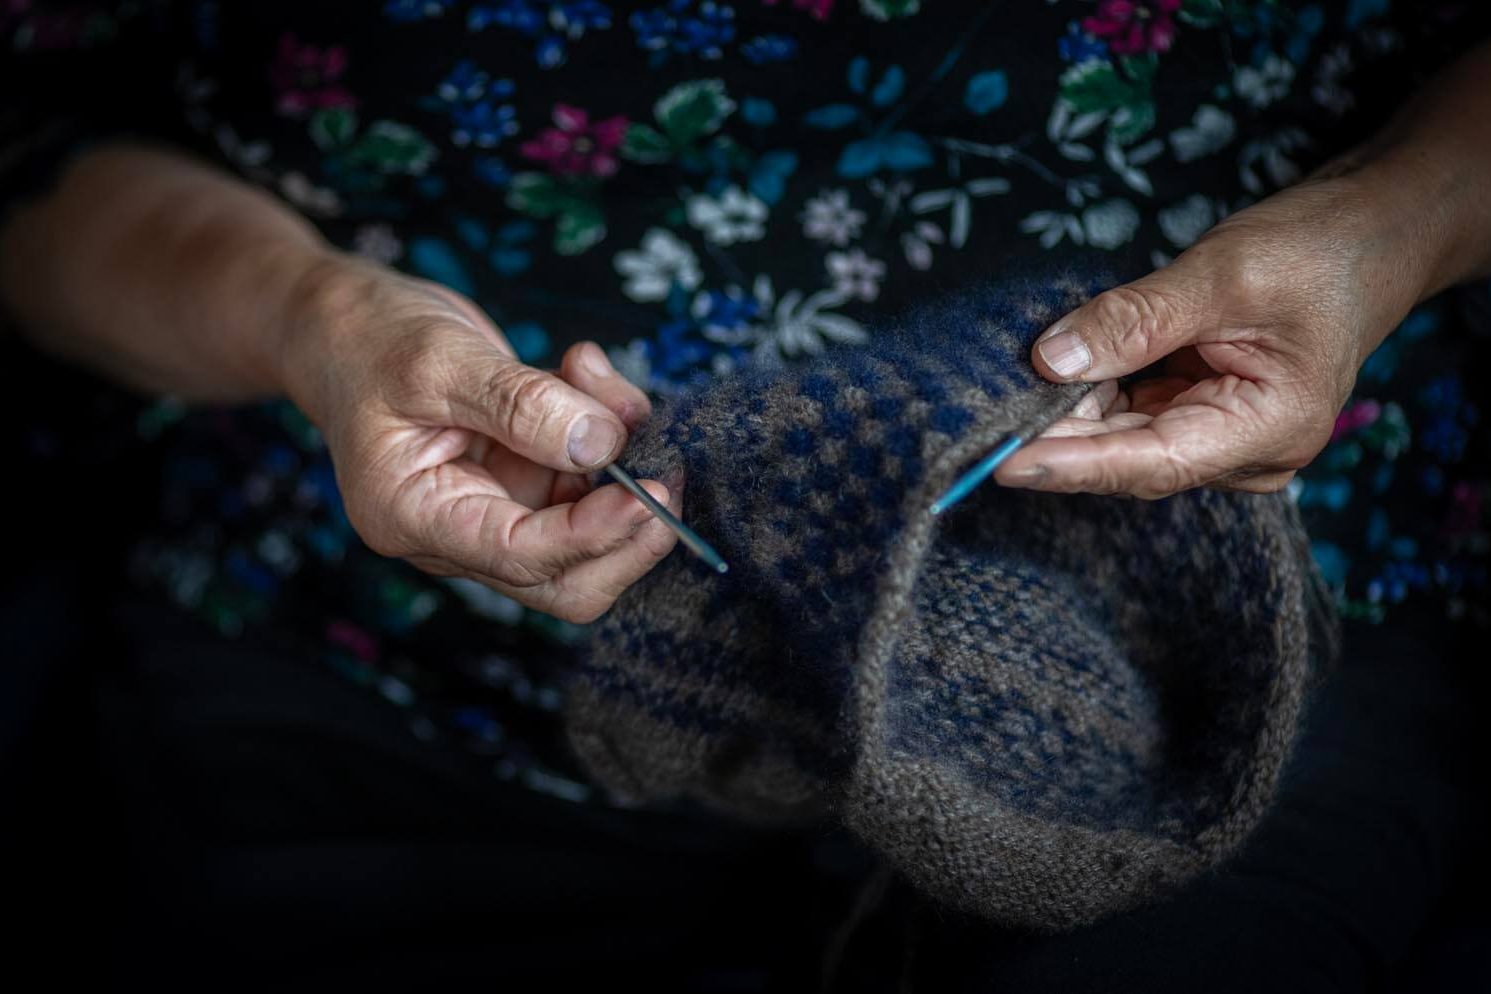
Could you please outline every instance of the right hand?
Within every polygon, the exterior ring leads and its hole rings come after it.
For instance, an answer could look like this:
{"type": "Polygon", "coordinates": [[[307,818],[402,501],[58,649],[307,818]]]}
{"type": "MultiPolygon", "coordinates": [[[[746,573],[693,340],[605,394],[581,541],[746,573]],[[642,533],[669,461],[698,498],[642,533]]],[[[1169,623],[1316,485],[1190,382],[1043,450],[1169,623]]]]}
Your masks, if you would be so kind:
{"type": "MultiPolygon", "coordinates": [[[[472,302],[446,287],[337,254],[311,268],[294,292],[279,364],[286,391],[325,435],[350,522],[370,549],[403,558],[429,573],[477,580],[531,607],[572,622],[591,622],[672,549],[676,537],[632,496],[614,483],[591,490],[587,475],[617,458],[632,430],[651,414],[645,394],[618,374],[595,343],[580,343],[567,351],[556,374],[523,365],[503,336],[472,302]]],[[[653,496],[679,514],[682,480],[642,482],[653,496]]]]}

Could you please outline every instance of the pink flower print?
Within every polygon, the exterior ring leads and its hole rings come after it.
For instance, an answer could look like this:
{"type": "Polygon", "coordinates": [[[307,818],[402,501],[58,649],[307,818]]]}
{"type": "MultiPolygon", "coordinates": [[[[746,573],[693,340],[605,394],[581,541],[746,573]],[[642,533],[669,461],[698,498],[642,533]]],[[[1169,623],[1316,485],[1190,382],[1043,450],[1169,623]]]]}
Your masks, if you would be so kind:
{"type": "Polygon", "coordinates": [[[1331,439],[1334,441],[1367,427],[1376,422],[1381,414],[1381,404],[1372,400],[1362,400],[1352,404],[1340,412],[1337,416],[1331,439]]]}
{"type": "Polygon", "coordinates": [[[1082,28],[1095,37],[1105,39],[1113,54],[1122,56],[1169,51],[1176,33],[1174,15],[1181,5],[1182,0],[1100,0],[1097,13],[1083,19],[1082,28]]]}
{"type": "Polygon", "coordinates": [[[629,123],[625,117],[617,116],[591,123],[587,112],[568,105],[556,104],[553,115],[554,125],[520,146],[521,153],[527,158],[545,163],[550,171],[558,175],[587,175],[604,177],[614,174],[620,166],[617,151],[624,137],[629,123]]]}
{"type": "Polygon", "coordinates": [[[349,652],[357,658],[365,662],[373,662],[378,659],[379,653],[377,640],[364,629],[349,621],[342,619],[333,619],[328,622],[326,628],[326,637],[330,643],[349,652]]]}
{"type": "MultiPolygon", "coordinates": [[[[832,11],[834,0],[792,0],[793,7],[807,11],[811,16],[820,21],[826,20],[832,11]]],[[[778,0],[763,0],[769,6],[775,6],[778,0]]]]}
{"type": "Polygon", "coordinates": [[[339,45],[322,48],[300,43],[292,32],[281,37],[276,60],[270,71],[271,82],[277,93],[277,111],[286,116],[299,117],[321,109],[353,106],[355,101],[351,94],[338,83],[349,65],[345,47],[339,45]]]}

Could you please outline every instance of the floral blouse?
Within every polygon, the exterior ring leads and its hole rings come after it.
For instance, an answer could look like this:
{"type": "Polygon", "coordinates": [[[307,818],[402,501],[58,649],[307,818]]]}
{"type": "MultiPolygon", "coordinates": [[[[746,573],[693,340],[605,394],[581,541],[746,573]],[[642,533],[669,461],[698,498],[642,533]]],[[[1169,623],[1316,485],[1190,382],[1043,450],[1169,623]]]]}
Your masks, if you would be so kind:
{"type": "MultiPolygon", "coordinates": [[[[33,189],[58,168],[45,150],[119,132],[163,136],[207,155],[311,217],[336,244],[468,293],[501,327],[524,360],[545,365],[578,338],[600,340],[624,374],[659,394],[707,382],[746,361],[788,361],[866,342],[887,314],[970,281],[1070,267],[1128,280],[1165,264],[1219,220],[1282,187],[1373,129],[1433,69],[1486,33],[1482,3],[1372,0],[660,0],[628,4],[590,0],[368,0],[355,4],[0,0],[0,33],[31,97],[4,112],[4,168],[33,189]]],[[[325,664],[405,711],[416,737],[460,743],[490,762],[493,774],[579,801],[590,797],[554,736],[563,649],[579,632],[471,582],[436,580],[365,550],[347,524],[319,435],[290,404],[192,412],[167,398],[133,412],[134,443],[165,454],[161,507],[131,562],[137,583],[206,619],[227,637],[270,626],[315,640],[325,664]]],[[[1328,448],[1291,489],[1314,527],[1317,557],[1347,616],[1382,623],[1409,605],[1485,622],[1488,446],[1471,389],[1487,357],[1491,296],[1473,286],[1420,307],[1368,362],[1328,448]]]]}

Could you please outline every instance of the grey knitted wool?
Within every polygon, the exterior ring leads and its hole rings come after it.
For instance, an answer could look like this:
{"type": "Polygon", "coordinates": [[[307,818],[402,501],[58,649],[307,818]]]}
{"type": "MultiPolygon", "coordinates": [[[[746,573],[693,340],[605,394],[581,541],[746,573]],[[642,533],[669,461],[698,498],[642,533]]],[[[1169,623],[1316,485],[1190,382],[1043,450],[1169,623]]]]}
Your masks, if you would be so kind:
{"type": "Polygon", "coordinates": [[[1033,336],[1095,288],[1059,283],[981,294],[912,317],[875,347],[844,352],[796,370],[755,370],[664,406],[632,443],[624,462],[649,477],[683,469],[688,519],[732,563],[732,573],[717,577],[680,549],[626,594],[599,626],[565,703],[570,741],[595,778],[620,798],[637,803],[689,797],[746,819],[839,819],[930,897],[1000,922],[1051,931],[1083,924],[1179,885],[1234,850],[1265,812],[1295,732],[1310,660],[1333,652],[1333,624],[1294,509],[1284,498],[1198,491],[1155,503],[1006,491],[990,483],[938,522],[926,509],[958,473],[1019,425],[1049,423],[1071,404],[1074,389],[1040,381],[1026,359],[1033,336]]]}

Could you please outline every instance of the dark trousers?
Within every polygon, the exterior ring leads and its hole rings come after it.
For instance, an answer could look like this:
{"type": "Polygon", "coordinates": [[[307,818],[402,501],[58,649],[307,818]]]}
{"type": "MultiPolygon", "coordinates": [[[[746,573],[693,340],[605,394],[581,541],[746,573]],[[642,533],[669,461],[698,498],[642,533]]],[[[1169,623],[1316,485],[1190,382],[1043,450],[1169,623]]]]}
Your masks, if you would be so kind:
{"type": "Polygon", "coordinates": [[[872,857],[831,829],[782,834],[726,824],[707,816],[585,809],[496,780],[469,756],[419,743],[396,708],[341,681],[300,646],[265,638],[227,644],[164,607],[99,594],[82,562],[51,557],[16,572],[0,604],[8,657],[3,677],[5,888],[23,929],[7,928],[10,968],[33,958],[55,978],[94,973],[199,989],[421,989],[440,981],[487,980],[502,990],[567,990],[579,983],[660,991],[1002,991],[1328,991],[1489,989],[1483,904],[1486,775],[1478,760],[1490,671],[1437,623],[1350,630],[1344,664],[1318,689],[1279,804],[1243,855],[1175,897],[1073,934],[1045,938],[1008,932],[941,912],[879,873],[872,857]]]}

